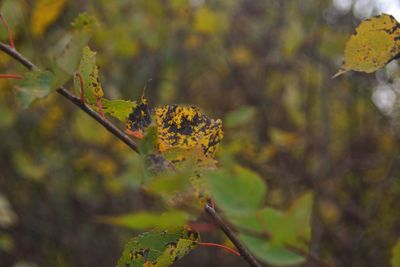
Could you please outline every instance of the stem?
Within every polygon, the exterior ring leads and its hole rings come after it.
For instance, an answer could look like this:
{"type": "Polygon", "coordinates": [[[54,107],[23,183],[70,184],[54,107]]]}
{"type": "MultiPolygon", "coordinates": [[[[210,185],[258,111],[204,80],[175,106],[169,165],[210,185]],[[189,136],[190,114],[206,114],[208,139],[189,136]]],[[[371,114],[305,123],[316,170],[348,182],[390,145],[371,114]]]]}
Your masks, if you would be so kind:
{"type": "Polygon", "coordinates": [[[7,78],[16,79],[20,80],[24,78],[20,75],[16,74],[0,74],[0,78],[7,78]]]}
{"type": "Polygon", "coordinates": [[[206,204],[205,208],[204,208],[206,213],[213,219],[216,224],[225,234],[237,248],[239,252],[241,257],[242,257],[248,262],[250,266],[257,267],[261,267],[260,263],[259,263],[241,242],[235,234],[223,220],[218,214],[213,207],[212,207],[208,204],[206,204]]]}
{"type": "Polygon", "coordinates": [[[77,77],[78,77],[80,85],[80,99],[82,103],[85,103],[84,90],[84,84],[83,79],[80,73],[78,72],[77,71],[74,75],[77,77]]]}
{"type": "Polygon", "coordinates": [[[198,245],[212,247],[217,247],[222,248],[235,255],[240,257],[241,256],[240,253],[239,253],[231,248],[228,247],[224,245],[215,243],[199,242],[198,241],[198,245]]]}
{"type": "Polygon", "coordinates": [[[10,43],[10,47],[11,49],[15,49],[15,47],[11,31],[6,19],[0,14],[0,18],[7,32],[9,41],[10,43]]]}
{"type": "MultiPolygon", "coordinates": [[[[86,113],[98,122],[112,134],[118,138],[127,145],[138,154],[139,152],[137,145],[132,139],[117,127],[113,124],[104,118],[84,103],[82,103],[80,99],[71,93],[66,89],[61,87],[56,90],[57,92],[86,113]]],[[[9,46],[5,44],[0,42],[0,50],[4,51],[7,54],[12,57],[23,65],[30,70],[38,70],[38,68],[30,61],[14,49],[9,46]]]]}
{"type": "Polygon", "coordinates": [[[103,99],[99,98],[97,100],[98,109],[99,113],[104,119],[104,116],[105,118],[103,109],[102,104],[102,100],[103,99]]]}

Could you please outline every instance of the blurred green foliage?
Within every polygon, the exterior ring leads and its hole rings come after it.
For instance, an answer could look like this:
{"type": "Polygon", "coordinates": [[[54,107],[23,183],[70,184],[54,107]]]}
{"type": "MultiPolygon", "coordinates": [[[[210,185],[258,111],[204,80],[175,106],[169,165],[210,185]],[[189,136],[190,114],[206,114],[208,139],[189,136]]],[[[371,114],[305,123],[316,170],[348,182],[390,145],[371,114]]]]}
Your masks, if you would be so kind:
{"type": "MultiPolygon", "coordinates": [[[[43,69],[55,67],[63,50],[79,28],[72,31],[70,22],[83,11],[96,17],[98,26],[89,45],[96,52],[104,92],[109,99],[139,99],[149,78],[153,81],[145,93],[153,107],[168,104],[181,103],[198,106],[213,118],[222,118],[224,125],[224,138],[221,155],[228,155],[251,172],[249,180],[261,185],[263,178],[268,185],[268,192],[262,202],[254,194],[254,202],[271,227],[287,223],[295,234],[298,230],[284,218],[309,215],[308,203],[299,215],[278,211],[301,202],[298,197],[309,190],[314,194],[313,214],[310,245],[311,252],[340,266],[390,266],[392,248],[398,239],[400,219],[396,208],[400,197],[399,112],[398,98],[400,70],[396,61],[373,75],[351,73],[334,80],[330,79],[341,63],[344,46],[358,21],[351,13],[337,10],[329,0],[247,1],[216,0],[202,1],[177,0],[163,1],[55,1],[2,0],[0,13],[6,17],[14,34],[17,49],[43,69]]],[[[139,212],[162,214],[166,204],[138,187],[151,176],[142,159],[91,119],[56,94],[35,102],[29,110],[23,110],[15,99],[12,81],[0,79],[0,222],[8,222],[0,225],[0,266],[114,266],[121,253],[123,245],[133,234],[129,230],[98,223],[99,216],[115,216],[139,212]]],[[[246,266],[242,262],[217,250],[198,250],[175,265],[180,266],[246,266]]],[[[277,246],[270,247],[263,239],[252,236],[243,238],[248,246],[258,250],[257,256],[277,264],[282,258],[300,262],[302,258],[277,246]]],[[[25,73],[24,69],[2,52],[0,55],[1,73],[25,73]]],[[[147,191],[169,193],[160,176],[150,181],[147,191]]],[[[230,202],[225,196],[216,200],[227,213],[236,200],[230,202]]],[[[180,175],[168,177],[182,187],[187,186],[180,175]]],[[[221,235],[207,232],[202,239],[221,240],[221,235]]],[[[74,66],[59,66],[62,72],[70,73],[77,68],[78,60],[74,66]]],[[[4,28],[0,33],[0,39],[5,43],[7,36],[4,28]]],[[[226,178],[215,175],[215,183],[226,178]]],[[[287,234],[277,227],[276,235],[287,234]]],[[[240,175],[231,178],[240,183],[240,175]]],[[[150,150],[144,143],[141,149],[150,150]]],[[[237,218],[228,218],[238,224],[237,218]]],[[[66,86],[73,89],[70,81],[66,86]]]]}

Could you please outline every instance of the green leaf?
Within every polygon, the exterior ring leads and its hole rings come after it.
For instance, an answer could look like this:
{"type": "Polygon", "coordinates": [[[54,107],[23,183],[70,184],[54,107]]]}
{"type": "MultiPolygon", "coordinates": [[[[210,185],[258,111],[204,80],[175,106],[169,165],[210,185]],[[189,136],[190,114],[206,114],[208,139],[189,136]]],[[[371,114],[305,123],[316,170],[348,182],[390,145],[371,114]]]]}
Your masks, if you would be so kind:
{"type": "MultiPolygon", "coordinates": [[[[80,60],[79,68],[78,70],[80,75],[81,75],[83,82],[83,86],[85,93],[90,93],[89,88],[90,79],[90,75],[93,71],[96,65],[96,52],[90,50],[89,46],[85,46],[83,50],[82,57],[80,60]]],[[[80,90],[80,86],[79,79],[77,77],[74,79],[75,87],[79,90],[80,90]]]]}
{"type": "Polygon", "coordinates": [[[241,233],[240,238],[243,242],[254,255],[261,260],[269,264],[277,266],[283,266],[299,264],[305,261],[304,257],[294,253],[282,247],[273,246],[272,244],[265,239],[242,234],[241,233]]]}
{"type": "Polygon", "coordinates": [[[226,127],[231,128],[247,123],[249,121],[254,117],[256,110],[254,107],[248,106],[244,106],[232,111],[226,115],[224,122],[226,127]]]}
{"type": "Polygon", "coordinates": [[[310,238],[311,230],[311,219],[312,211],[313,197],[311,193],[306,193],[299,198],[295,200],[286,215],[286,221],[289,222],[293,229],[295,236],[300,237],[304,240],[308,240],[310,238]]]}
{"type": "Polygon", "coordinates": [[[97,26],[97,20],[92,16],[85,12],[83,12],[78,15],[71,24],[74,29],[79,30],[83,30],[90,31],[94,30],[97,26]]]}
{"type": "Polygon", "coordinates": [[[307,193],[294,201],[292,205],[287,212],[283,213],[277,210],[267,207],[257,212],[243,216],[229,214],[228,219],[231,222],[240,230],[245,230],[260,234],[261,235],[267,233],[270,235],[270,243],[275,246],[293,245],[300,248],[305,248],[304,240],[309,240],[311,229],[310,223],[312,206],[312,194],[307,193]]]}
{"type": "Polygon", "coordinates": [[[365,20],[356,28],[356,32],[347,43],[344,54],[345,59],[341,68],[334,77],[336,77],[350,70],[370,73],[375,71],[384,66],[393,59],[400,53],[400,39],[398,38],[400,35],[400,25],[393,16],[387,14],[383,14],[365,20]]]}
{"type": "Polygon", "coordinates": [[[142,230],[146,229],[157,228],[167,228],[179,226],[185,224],[190,216],[186,212],[177,210],[171,210],[162,214],[151,212],[140,212],[131,214],[127,214],[119,216],[105,216],[99,217],[99,222],[121,226],[129,228],[142,230]]]}
{"type": "Polygon", "coordinates": [[[266,194],[266,186],[263,180],[255,173],[238,165],[231,165],[214,172],[207,173],[207,181],[212,197],[220,208],[227,213],[232,214],[244,214],[254,212],[260,209],[266,194]]]}
{"type": "Polygon", "coordinates": [[[39,98],[43,98],[47,96],[52,90],[52,82],[54,77],[53,74],[47,71],[32,71],[24,74],[24,79],[17,84],[16,89],[16,96],[20,103],[23,108],[27,108],[33,101],[39,98]]]}
{"type": "Polygon", "coordinates": [[[141,267],[145,264],[148,266],[154,266],[163,267],[172,265],[175,262],[180,259],[196,247],[197,243],[199,240],[199,234],[196,232],[189,231],[183,228],[174,228],[176,229],[156,230],[144,233],[134,238],[126,244],[123,254],[119,260],[118,265],[120,267],[141,267]]]}
{"type": "Polygon", "coordinates": [[[95,19],[91,17],[86,14],[81,14],[74,20],[73,25],[75,29],[74,31],[68,34],[65,38],[61,40],[57,47],[58,52],[54,53],[53,71],[55,74],[56,78],[53,83],[52,87],[58,87],[62,85],[69,80],[78,68],[82,55],[84,47],[87,45],[93,33],[95,26],[95,19]]]}
{"type": "Polygon", "coordinates": [[[122,100],[110,100],[103,98],[102,100],[102,104],[104,113],[112,116],[125,123],[133,109],[135,109],[137,105],[136,101],[122,100]]]}
{"type": "Polygon", "coordinates": [[[396,244],[393,248],[392,251],[391,266],[394,267],[400,267],[400,239],[399,239],[396,244]]]}

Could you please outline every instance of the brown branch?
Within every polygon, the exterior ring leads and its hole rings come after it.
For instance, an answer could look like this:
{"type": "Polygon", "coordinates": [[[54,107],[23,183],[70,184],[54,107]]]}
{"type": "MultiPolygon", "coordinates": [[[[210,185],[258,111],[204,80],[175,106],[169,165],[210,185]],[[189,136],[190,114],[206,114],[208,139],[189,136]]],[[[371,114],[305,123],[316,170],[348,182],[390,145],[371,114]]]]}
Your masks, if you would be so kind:
{"type": "MultiPolygon", "coordinates": [[[[117,127],[87,105],[84,103],[77,97],[64,88],[60,87],[55,91],[61,95],[74,104],[98,122],[111,133],[118,138],[127,145],[133,150],[137,153],[139,153],[138,147],[136,143],[126,134],[117,127]]],[[[40,69],[36,66],[17,51],[9,46],[5,44],[0,42],[0,50],[1,50],[19,62],[31,71],[40,69]]]]}
{"type": "Polygon", "coordinates": [[[208,204],[206,204],[205,208],[205,212],[213,219],[215,223],[225,234],[232,242],[235,245],[239,252],[241,256],[242,257],[248,262],[250,266],[257,267],[261,267],[261,265],[260,264],[242,243],[235,234],[219,215],[215,210],[215,209],[208,204]]]}

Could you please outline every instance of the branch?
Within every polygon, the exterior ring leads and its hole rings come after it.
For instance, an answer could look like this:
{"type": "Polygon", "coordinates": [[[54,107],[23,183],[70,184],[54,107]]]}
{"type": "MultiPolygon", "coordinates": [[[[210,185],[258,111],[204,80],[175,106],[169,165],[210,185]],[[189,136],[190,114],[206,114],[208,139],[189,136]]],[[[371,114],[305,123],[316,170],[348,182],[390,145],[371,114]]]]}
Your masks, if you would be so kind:
{"type": "Polygon", "coordinates": [[[236,236],[235,234],[223,220],[218,214],[213,207],[212,207],[208,204],[206,204],[205,209],[204,207],[206,213],[212,218],[217,225],[225,234],[237,248],[241,256],[248,262],[250,266],[257,267],[261,267],[261,266],[253,256],[241,242],[236,236]]]}
{"type": "MultiPolygon", "coordinates": [[[[56,91],[61,95],[74,104],[98,122],[112,134],[118,138],[127,145],[138,154],[139,152],[137,145],[131,138],[112,123],[110,122],[84,103],[77,97],[71,93],[63,87],[59,87],[56,91]]],[[[40,69],[36,66],[17,51],[9,46],[5,44],[0,42],[0,50],[1,50],[16,60],[30,70],[37,70],[40,69]]]]}

